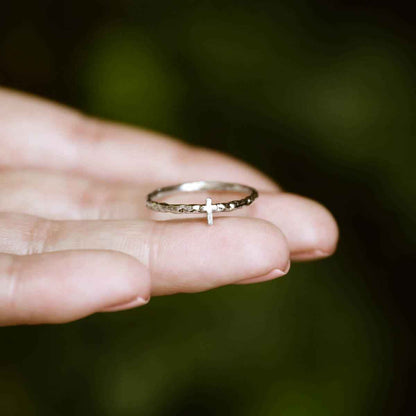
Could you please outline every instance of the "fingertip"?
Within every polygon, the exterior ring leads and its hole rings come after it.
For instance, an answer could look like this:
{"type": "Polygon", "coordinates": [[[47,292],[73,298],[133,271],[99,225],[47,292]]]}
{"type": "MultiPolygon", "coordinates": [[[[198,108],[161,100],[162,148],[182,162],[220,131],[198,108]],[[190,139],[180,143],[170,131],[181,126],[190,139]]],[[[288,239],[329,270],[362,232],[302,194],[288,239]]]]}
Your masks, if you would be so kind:
{"type": "Polygon", "coordinates": [[[242,285],[260,283],[276,279],[277,278],[284,276],[289,272],[290,268],[290,260],[285,270],[278,269],[274,269],[267,273],[263,275],[247,279],[242,280],[236,283],[242,285]]]}
{"type": "Polygon", "coordinates": [[[210,227],[200,220],[168,221],[157,223],[153,234],[159,236],[152,241],[157,245],[151,250],[158,255],[152,257],[152,294],[163,295],[181,292],[195,292],[207,290],[265,274],[274,269],[285,270],[288,266],[290,254],[286,239],[282,232],[275,226],[269,222],[259,219],[244,217],[219,217],[214,219],[214,225],[210,227]]]}
{"type": "Polygon", "coordinates": [[[310,201],[310,210],[313,211],[313,215],[308,216],[308,224],[306,224],[302,245],[297,245],[295,250],[293,250],[291,256],[292,260],[303,261],[324,258],[332,255],[336,250],[339,237],[339,231],[337,223],[334,217],[327,208],[315,201],[310,201]]]}
{"type": "Polygon", "coordinates": [[[97,263],[92,266],[94,271],[99,275],[98,282],[101,286],[105,286],[104,295],[102,301],[103,308],[111,308],[128,303],[136,302],[137,306],[146,304],[150,299],[151,293],[151,280],[150,273],[147,267],[130,255],[121,252],[113,251],[89,251],[97,257],[93,260],[97,263]]]}
{"type": "Polygon", "coordinates": [[[258,205],[254,207],[255,211],[254,214],[269,220],[278,226],[286,236],[291,253],[291,260],[309,260],[329,256],[335,251],[338,240],[339,233],[337,224],[332,214],[324,206],[317,202],[308,198],[293,194],[287,193],[264,193],[260,196],[258,205]]]}
{"type": "Polygon", "coordinates": [[[103,308],[100,312],[111,312],[122,311],[146,305],[149,302],[150,298],[143,298],[139,296],[131,301],[123,302],[120,304],[118,304],[111,306],[103,308]]]}
{"type": "Polygon", "coordinates": [[[113,251],[79,250],[64,251],[26,256],[3,256],[6,260],[0,264],[0,272],[4,274],[0,292],[0,322],[4,325],[58,323],[66,323],[116,305],[124,304],[139,298],[146,302],[150,297],[151,283],[148,269],[129,255],[113,251]]]}
{"type": "MultiPolygon", "coordinates": [[[[250,232],[252,233],[253,244],[250,246],[245,244],[245,248],[251,253],[247,253],[247,255],[254,259],[256,269],[260,270],[261,268],[263,274],[273,269],[282,270],[288,270],[290,266],[290,249],[286,238],[282,231],[276,226],[268,221],[260,219],[250,218],[239,218],[239,220],[246,220],[246,226],[251,228],[250,232]]],[[[260,275],[259,272],[256,276],[260,275]]]]}
{"type": "Polygon", "coordinates": [[[63,256],[60,262],[68,265],[67,274],[65,278],[67,289],[67,295],[64,300],[68,307],[66,309],[51,300],[51,305],[60,312],[62,316],[57,315],[57,322],[71,321],[107,309],[122,310],[121,304],[130,307],[143,305],[149,301],[151,290],[151,282],[149,270],[141,263],[130,255],[116,251],[94,250],[81,251],[50,253],[63,256]],[[65,254],[69,257],[64,258],[65,254]]]}

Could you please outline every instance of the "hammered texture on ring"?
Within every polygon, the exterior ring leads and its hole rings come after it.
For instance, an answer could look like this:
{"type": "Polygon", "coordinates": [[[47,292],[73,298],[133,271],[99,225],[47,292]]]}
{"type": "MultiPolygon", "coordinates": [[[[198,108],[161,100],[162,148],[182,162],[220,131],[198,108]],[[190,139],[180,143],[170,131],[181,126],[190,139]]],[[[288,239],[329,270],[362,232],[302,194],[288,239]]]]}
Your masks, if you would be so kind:
{"type": "Polygon", "coordinates": [[[212,225],[212,212],[227,212],[250,205],[258,196],[257,190],[248,186],[235,183],[212,181],[197,181],[195,182],[190,182],[159,188],[147,195],[146,206],[154,211],[177,214],[193,214],[198,213],[203,214],[207,214],[208,218],[208,223],[212,225]],[[200,191],[221,191],[240,192],[249,194],[241,199],[236,199],[229,201],[213,204],[211,198],[206,198],[206,204],[172,204],[164,202],[160,202],[156,200],[170,194],[184,192],[197,192],[200,191]]]}

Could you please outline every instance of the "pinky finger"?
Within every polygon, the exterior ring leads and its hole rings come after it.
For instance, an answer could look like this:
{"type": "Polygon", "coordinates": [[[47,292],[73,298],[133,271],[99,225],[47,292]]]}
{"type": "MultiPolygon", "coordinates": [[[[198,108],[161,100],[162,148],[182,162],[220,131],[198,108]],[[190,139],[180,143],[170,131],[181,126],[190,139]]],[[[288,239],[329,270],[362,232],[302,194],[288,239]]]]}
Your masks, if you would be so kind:
{"type": "Polygon", "coordinates": [[[131,256],[119,252],[87,250],[83,251],[75,250],[35,255],[23,256],[0,254],[0,325],[36,324],[69,322],[97,312],[127,309],[147,303],[150,296],[151,283],[148,269],[131,256]]]}

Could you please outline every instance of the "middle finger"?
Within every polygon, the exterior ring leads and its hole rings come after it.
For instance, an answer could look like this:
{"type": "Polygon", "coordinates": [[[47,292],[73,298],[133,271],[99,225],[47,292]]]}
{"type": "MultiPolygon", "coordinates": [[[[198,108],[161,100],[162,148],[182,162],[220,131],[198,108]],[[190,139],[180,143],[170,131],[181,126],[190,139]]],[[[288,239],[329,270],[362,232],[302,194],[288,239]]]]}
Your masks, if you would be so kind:
{"type": "MultiPolygon", "coordinates": [[[[30,214],[52,219],[69,219],[74,220],[97,219],[136,219],[141,218],[170,219],[173,215],[154,213],[145,207],[145,195],[158,185],[141,186],[125,183],[114,184],[82,177],[70,176],[66,174],[24,170],[10,171],[0,171],[0,211],[30,214]]],[[[270,191],[261,193],[259,198],[252,206],[233,212],[231,216],[250,216],[264,219],[278,226],[283,232],[288,240],[292,259],[312,259],[330,254],[334,251],[338,235],[336,224],[332,216],[323,206],[312,200],[291,194],[270,191]]],[[[194,198],[192,194],[180,194],[180,202],[190,202],[186,198],[194,198]]],[[[228,199],[226,195],[220,198],[228,199]]]]}

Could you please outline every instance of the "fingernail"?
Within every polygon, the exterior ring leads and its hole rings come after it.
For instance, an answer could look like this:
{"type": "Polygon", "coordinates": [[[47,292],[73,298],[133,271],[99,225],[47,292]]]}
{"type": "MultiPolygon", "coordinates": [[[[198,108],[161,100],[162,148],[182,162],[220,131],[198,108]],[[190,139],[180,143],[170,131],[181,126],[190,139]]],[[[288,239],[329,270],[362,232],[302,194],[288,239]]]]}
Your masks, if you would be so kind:
{"type": "Polygon", "coordinates": [[[305,251],[295,252],[291,254],[291,258],[295,260],[307,260],[318,259],[326,257],[327,257],[332,253],[319,249],[314,249],[316,250],[311,250],[305,251]]]}
{"type": "Polygon", "coordinates": [[[127,302],[121,304],[108,307],[101,310],[101,312],[112,312],[126,310],[145,305],[149,302],[150,298],[146,299],[145,299],[141,297],[137,297],[137,298],[131,301],[127,302]]]}
{"type": "Polygon", "coordinates": [[[284,275],[289,271],[290,267],[290,262],[285,269],[286,270],[275,269],[264,275],[259,276],[252,278],[242,280],[236,283],[237,284],[251,284],[263,282],[275,279],[284,275]]]}

